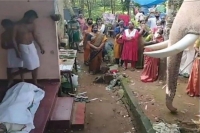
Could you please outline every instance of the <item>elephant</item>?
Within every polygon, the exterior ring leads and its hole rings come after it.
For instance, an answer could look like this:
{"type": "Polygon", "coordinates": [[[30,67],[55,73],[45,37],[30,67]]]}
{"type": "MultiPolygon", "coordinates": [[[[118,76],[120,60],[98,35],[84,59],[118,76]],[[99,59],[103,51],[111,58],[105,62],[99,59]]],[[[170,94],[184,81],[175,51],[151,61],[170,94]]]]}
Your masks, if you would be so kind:
{"type": "Polygon", "coordinates": [[[198,38],[200,34],[200,20],[198,16],[200,15],[200,0],[184,0],[175,18],[171,28],[169,36],[169,40],[164,41],[164,42],[144,47],[149,48],[155,51],[150,52],[144,52],[144,56],[145,55],[156,58],[163,58],[167,57],[167,70],[166,91],[166,106],[171,112],[172,113],[176,113],[178,109],[173,106],[173,100],[175,96],[177,87],[177,83],[179,70],[182,54],[184,49],[186,49],[188,46],[193,45],[198,38]]]}

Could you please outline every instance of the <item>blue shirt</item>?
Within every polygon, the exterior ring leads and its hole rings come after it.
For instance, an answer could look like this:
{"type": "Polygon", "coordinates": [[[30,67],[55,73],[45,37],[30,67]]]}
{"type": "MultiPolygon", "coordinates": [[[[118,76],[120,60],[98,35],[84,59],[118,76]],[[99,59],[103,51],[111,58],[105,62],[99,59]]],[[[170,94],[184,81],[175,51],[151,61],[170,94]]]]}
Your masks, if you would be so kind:
{"type": "Polygon", "coordinates": [[[127,27],[123,27],[125,28],[121,31],[121,33],[120,32],[120,27],[119,26],[114,29],[114,33],[115,37],[117,34],[121,34],[123,33],[126,28],[127,30],[127,27]]]}

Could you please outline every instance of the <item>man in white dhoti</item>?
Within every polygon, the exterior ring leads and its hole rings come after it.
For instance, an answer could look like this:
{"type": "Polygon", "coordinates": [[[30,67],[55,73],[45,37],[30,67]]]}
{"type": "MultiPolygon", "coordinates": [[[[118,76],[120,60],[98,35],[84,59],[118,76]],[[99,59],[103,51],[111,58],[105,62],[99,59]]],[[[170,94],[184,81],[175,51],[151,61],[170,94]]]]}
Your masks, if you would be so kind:
{"type": "MultiPolygon", "coordinates": [[[[35,41],[38,45],[41,53],[44,54],[45,51],[44,51],[42,46],[38,40],[37,37],[35,30],[36,26],[35,28],[34,20],[38,18],[38,16],[36,12],[32,10],[30,10],[25,13],[23,18],[15,25],[13,32],[13,40],[15,47],[18,43],[17,55],[23,60],[23,73],[30,72],[32,73],[33,83],[40,88],[44,88],[37,83],[37,79],[38,69],[40,67],[40,63],[38,54],[35,46],[34,43],[35,41]]],[[[15,76],[19,74],[19,72],[17,72],[12,75],[15,76]]],[[[13,79],[11,77],[10,81],[11,83],[13,79]]]]}
{"type": "MultiPolygon", "coordinates": [[[[7,50],[7,62],[8,60],[7,69],[7,78],[10,79],[12,71],[17,68],[22,69],[23,65],[23,63],[22,59],[18,58],[16,52],[16,48],[14,46],[12,39],[12,33],[14,25],[14,24],[11,20],[7,19],[5,19],[1,21],[1,24],[5,30],[1,35],[1,45],[2,49],[3,49],[7,50]]],[[[20,73],[22,81],[23,83],[24,79],[23,75],[24,74],[20,73]]]]}
{"type": "Polygon", "coordinates": [[[192,61],[194,60],[195,52],[195,51],[192,45],[190,46],[192,47],[188,47],[188,48],[184,50],[183,55],[182,57],[179,72],[180,70],[179,74],[186,78],[189,78],[189,76],[191,72],[192,68],[192,63],[193,65],[192,61]]]}

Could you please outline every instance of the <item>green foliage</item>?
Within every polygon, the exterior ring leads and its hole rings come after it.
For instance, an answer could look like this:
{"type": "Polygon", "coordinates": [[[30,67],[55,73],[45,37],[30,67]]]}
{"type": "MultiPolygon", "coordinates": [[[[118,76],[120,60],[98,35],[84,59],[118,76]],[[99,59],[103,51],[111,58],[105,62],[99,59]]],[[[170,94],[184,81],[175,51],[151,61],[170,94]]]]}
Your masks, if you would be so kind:
{"type": "MultiPolygon", "coordinates": [[[[88,5],[87,1],[89,2],[89,4],[92,14],[91,12],[91,16],[94,20],[95,19],[98,17],[102,17],[102,15],[105,11],[105,13],[110,13],[112,12],[111,5],[111,0],[88,0],[84,0],[84,7],[83,12],[84,10],[84,15],[85,17],[89,17],[88,5]]],[[[115,13],[120,13],[118,14],[125,12],[123,11],[127,11],[128,1],[130,4],[130,0],[125,0],[125,2],[121,3],[121,0],[113,0],[113,8],[115,9],[113,9],[115,13]]],[[[77,7],[81,7],[80,2],[79,4],[79,0],[75,0],[75,6],[77,7]]]]}
{"type": "Polygon", "coordinates": [[[129,9],[130,0],[125,0],[122,5],[122,8],[123,12],[126,11],[130,10],[129,9]]]}

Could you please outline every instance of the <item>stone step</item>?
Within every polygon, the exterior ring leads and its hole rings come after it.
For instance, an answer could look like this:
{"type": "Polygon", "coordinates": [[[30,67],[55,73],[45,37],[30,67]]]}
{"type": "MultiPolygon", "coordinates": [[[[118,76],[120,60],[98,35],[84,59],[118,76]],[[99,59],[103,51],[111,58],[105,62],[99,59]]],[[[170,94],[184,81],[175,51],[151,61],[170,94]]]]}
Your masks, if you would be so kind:
{"type": "Polygon", "coordinates": [[[86,107],[86,103],[84,102],[76,102],[74,105],[73,109],[72,122],[71,128],[74,130],[82,130],[84,129],[85,119],[86,107]]]}
{"type": "Polygon", "coordinates": [[[34,119],[34,121],[35,129],[30,132],[31,133],[42,133],[44,132],[50,116],[51,110],[53,109],[54,105],[57,95],[60,85],[60,83],[58,82],[41,82],[43,83],[39,83],[44,86],[45,96],[41,102],[39,107],[37,111],[36,112],[34,119]]]}
{"type": "Polygon", "coordinates": [[[70,97],[57,97],[56,104],[55,102],[55,107],[53,108],[52,115],[51,114],[50,119],[48,125],[48,130],[51,129],[69,129],[71,124],[72,112],[74,100],[74,98],[70,97]]]}

